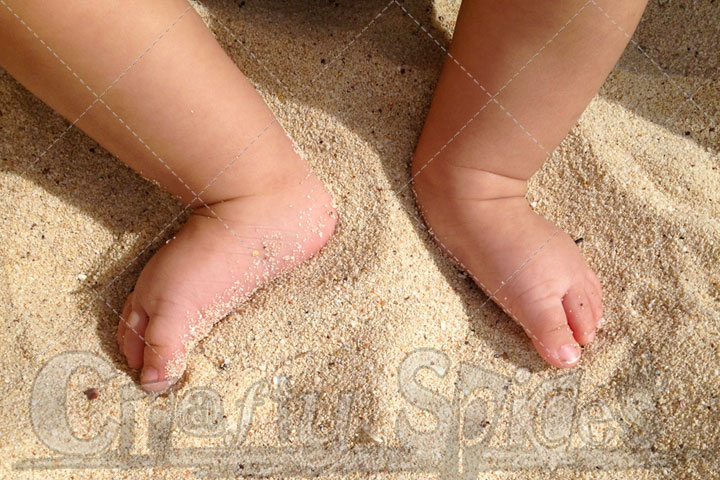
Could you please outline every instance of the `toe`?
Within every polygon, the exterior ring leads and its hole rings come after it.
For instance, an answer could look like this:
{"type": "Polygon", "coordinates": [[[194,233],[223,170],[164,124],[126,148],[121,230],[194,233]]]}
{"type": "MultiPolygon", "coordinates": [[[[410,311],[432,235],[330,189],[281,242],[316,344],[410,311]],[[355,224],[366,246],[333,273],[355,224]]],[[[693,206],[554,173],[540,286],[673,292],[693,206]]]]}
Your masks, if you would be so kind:
{"type": "Polygon", "coordinates": [[[590,343],[594,339],[597,323],[589,298],[584,285],[579,285],[571,287],[563,299],[563,305],[567,320],[577,342],[582,345],[590,343]]]}
{"type": "Polygon", "coordinates": [[[596,275],[591,270],[589,277],[589,284],[586,285],[586,290],[595,322],[596,320],[596,326],[599,327],[604,315],[604,312],[602,304],[602,287],[600,282],[596,275]]]}
{"type": "Polygon", "coordinates": [[[143,363],[141,375],[141,385],[144,390],[155,392],[166,390],[177,381],[185,366],[185,350],[184,340],[189,338],[190,334],[187,330],[185,319],[176,315],[161,314],[152,316],[149,320],[145,333],[145,343],[143,353],[143,363]]]}
{"type": "Polygon", "coordinates": [[[532,302],[520,312],[517,319],[533,342],[540,355],[549,363],[559,368],[567,368],[575,366],[580,359],[581,351],[569,327],[564,308],[560,299],[554,299],[542,302],[532,302]]]}
{"type": "Polygon", "coordinates": [[[140,369],[143,364],[143,354],[145,345],[145,341],[144,337],[148,320],[146,313],[139,306],[135,305],[130,310],[130,312],[124,321],[125,327],[123,350],[129,366],[134,369],[140,369]]]}
{"type": "Polygon", "coordinates": [[[124,355],[124,339],[126,331],[126,321],[128,318],[131,310],[132,296],[132,292],[127,298],[122,310],[116,334],[116,340],[118,344],[119,352],[124,355]]]}

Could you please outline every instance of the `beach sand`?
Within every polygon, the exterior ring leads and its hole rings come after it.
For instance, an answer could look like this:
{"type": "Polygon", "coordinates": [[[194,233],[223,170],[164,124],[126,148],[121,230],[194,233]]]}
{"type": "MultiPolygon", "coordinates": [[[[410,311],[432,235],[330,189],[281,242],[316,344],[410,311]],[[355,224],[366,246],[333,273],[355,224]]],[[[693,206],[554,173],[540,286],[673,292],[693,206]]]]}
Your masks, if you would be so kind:
{"type": "MultiPolygon", "coordinates": [[[[720,1],[652,1],[628,49],[581,119],[531,183],[531,205],[574,236],[604,286],[605,324],[576,369],[562,372],[543,363],[524,334],[433,243],[418,216],[409,187],[409,163],[452,32],[459,1],[335,2],[251,0],[194,4],[229,54],[257,87],[301,151],[332,192],[342,221],[336,235],[318,257],[261,290],[215,328],[191,355],[180,387],[167,396],[144,395],[135,385],[138,375],[123,364],[114,340],[119,311],[147,259],[183,224],[182,207],[170,196],[138,176],[0,71],[0,322],[0,388],[0,478],[186,478],[199,471],[295,477],[405,479],[438,478],[591,479],[718,478],[720,438],[720,133],[720,1]],[[37,399],[62,391],[72,438],[87,439],[121,424],[135,445],[116,439],[109,448],[130,448],[113,469],[47,469],[46,457],[62,468],[72,441],[49,448],[38,438],[56,421],[37,399]],[[98,356],[107,369],[99,372],[79,364],[66,386],[62,377],[47,385],[36,379],[44,364],[73,364],[72,350],[98,356]],[[224,410],[215,416],[192,402],[212,388],[224,410]],[[233,446],[230,450],[165,451],[167,438],[174,448],[233,446]],[[268,395],[247,420],[253,393],[268,395]],[[163,418],[174,417],[172,437],[163,433],[163,418]],[[127,428],[128,406],[135,408],[134,432],[127,428]]],[[[91,457],[75,456],[76,466],[92,467],[91,457]]]]}

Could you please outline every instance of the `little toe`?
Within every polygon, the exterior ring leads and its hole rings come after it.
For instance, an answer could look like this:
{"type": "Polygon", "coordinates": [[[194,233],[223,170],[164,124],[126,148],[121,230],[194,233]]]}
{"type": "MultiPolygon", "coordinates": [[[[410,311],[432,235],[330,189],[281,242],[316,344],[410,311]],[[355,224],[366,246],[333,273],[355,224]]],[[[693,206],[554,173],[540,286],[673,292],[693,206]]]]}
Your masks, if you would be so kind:
{"type": "Polygon", "coordinates": [[[593,313],[593,309],[585,289],[581,284],[576,286],[571,287],[563,299],[563,305],[568,322],[575,338],[579,344],[585,345],[591,342],[595,337],[597,321],[593,313]]]}
{"type": "Polygon", "coordinates": [[[520,313],[521,324],[533,342],[539,354],[549,363],[559,368],[570,368],[577,364],[581,355],[581,350],[568,325],[567,318],[562,303],[558,298],[544,302],[534,302],[520,313]]]}
{"type": "Polygon", "coordinates": [[[143,364],[143,355],[145,344],[145,332],[148,321],[147,315],[138,305],[134,305],[131,309],[129,314],[123,322],[125,324],[124,345],[123,350],[129,367],[136,370],[141,368],[143,364]]]}

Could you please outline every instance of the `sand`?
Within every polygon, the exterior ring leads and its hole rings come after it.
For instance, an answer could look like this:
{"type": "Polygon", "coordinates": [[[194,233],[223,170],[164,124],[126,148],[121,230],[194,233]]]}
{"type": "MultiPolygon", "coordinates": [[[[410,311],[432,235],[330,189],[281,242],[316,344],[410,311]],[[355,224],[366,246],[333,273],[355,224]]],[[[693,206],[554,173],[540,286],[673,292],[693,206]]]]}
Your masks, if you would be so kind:
{"type": "Polygon", "coordinates": [[[259,291],[246,304],[218,325],[190,356],[184,381],[168,396],[146,396],[134,386],[138,376],[124,365],[113,342],[118,312],[148,258],[182,225],[182,218],[166,226],[183,209],[171,197],[135,174],[76,129],[70,129],[46,154],[42,153],[70,125],[0,71],[0,261],[1,368],[0,477],[5,478],[182,478],[199,472],[333,478],[438,478],[597,479],[718,478],[720,438],[720,272],[720,165],[719,2],[652,1],[630,46],[582,118],[532,182],[529,198],[534,207],[573,235],[604,284],[606,320],[602,333],[585,351],[581,366],[568,374],[545,365],[522,332],[436,249],[418,217],[408,188],[408,163],[417,140],[451,33],[458,1],[404,1],[407,14],[394,2],[245,1],[195,5],[222,44],[263,95],[301,151],[332,191],[342,221],[337,235],[316,259],[259,291]],[[69,456],[101,431],[121,426],[120,440],[108,436],[113,457],[69,456]],[[64,430],[51,401],[65,405],[71,437],[57,441],[64,430]],[[222,405],[225,411],[213,414],[193,403],[205,392],[206,405],[222,405]],[[67,385],[55,366],[77,366],[67,385]],[[54,452],[39,438],[55,427],[54,452]],[[250,413],[254,395],[266,399],[250,413]],[[198,447],[205,450],[166,450],[168,438],[175,449],[198,447]]]}

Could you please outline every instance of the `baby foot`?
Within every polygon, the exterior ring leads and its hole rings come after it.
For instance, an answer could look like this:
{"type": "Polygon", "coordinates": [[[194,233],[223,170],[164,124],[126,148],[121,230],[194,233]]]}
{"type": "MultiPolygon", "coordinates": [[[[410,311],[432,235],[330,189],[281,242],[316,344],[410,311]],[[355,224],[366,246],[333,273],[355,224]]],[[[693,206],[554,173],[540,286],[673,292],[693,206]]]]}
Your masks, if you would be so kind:
{"type": "Polygon", "coordinates": [[[146,391],[162,391],[174,383],[184,371],[187,353],[193,345],[208,333],[213,324],[225,316],[257,288],[269,280],[308,259],[325,245],[334,231],[336,218],[329,194],[317,178],[308,171],[262,193],[240,197],[210,205],[212,212],[206,207],[198,208],[174,239],[157,252],[146,265],[124,306],[117,333],[118,346],[131,368],[141,369],[141,384],[146,391]]]}
{"type": "MultiPolygon", "coordinates": [[[[458,167],[439,161],[428,166],[414,181],[416,198],[425,220],[441,248],[469,272],[479,286],[524,329],[540,354],[549,363],[560,368],[572,367],[578,363],[581,353],[579,346],[592,342],[603,314],[601,285],[570,237],[531,209],[524,197],[527,185],[525,181],[466,167],[458,167]]],[[[413,164],[413,176],[423,168],[413,164]]]]}

